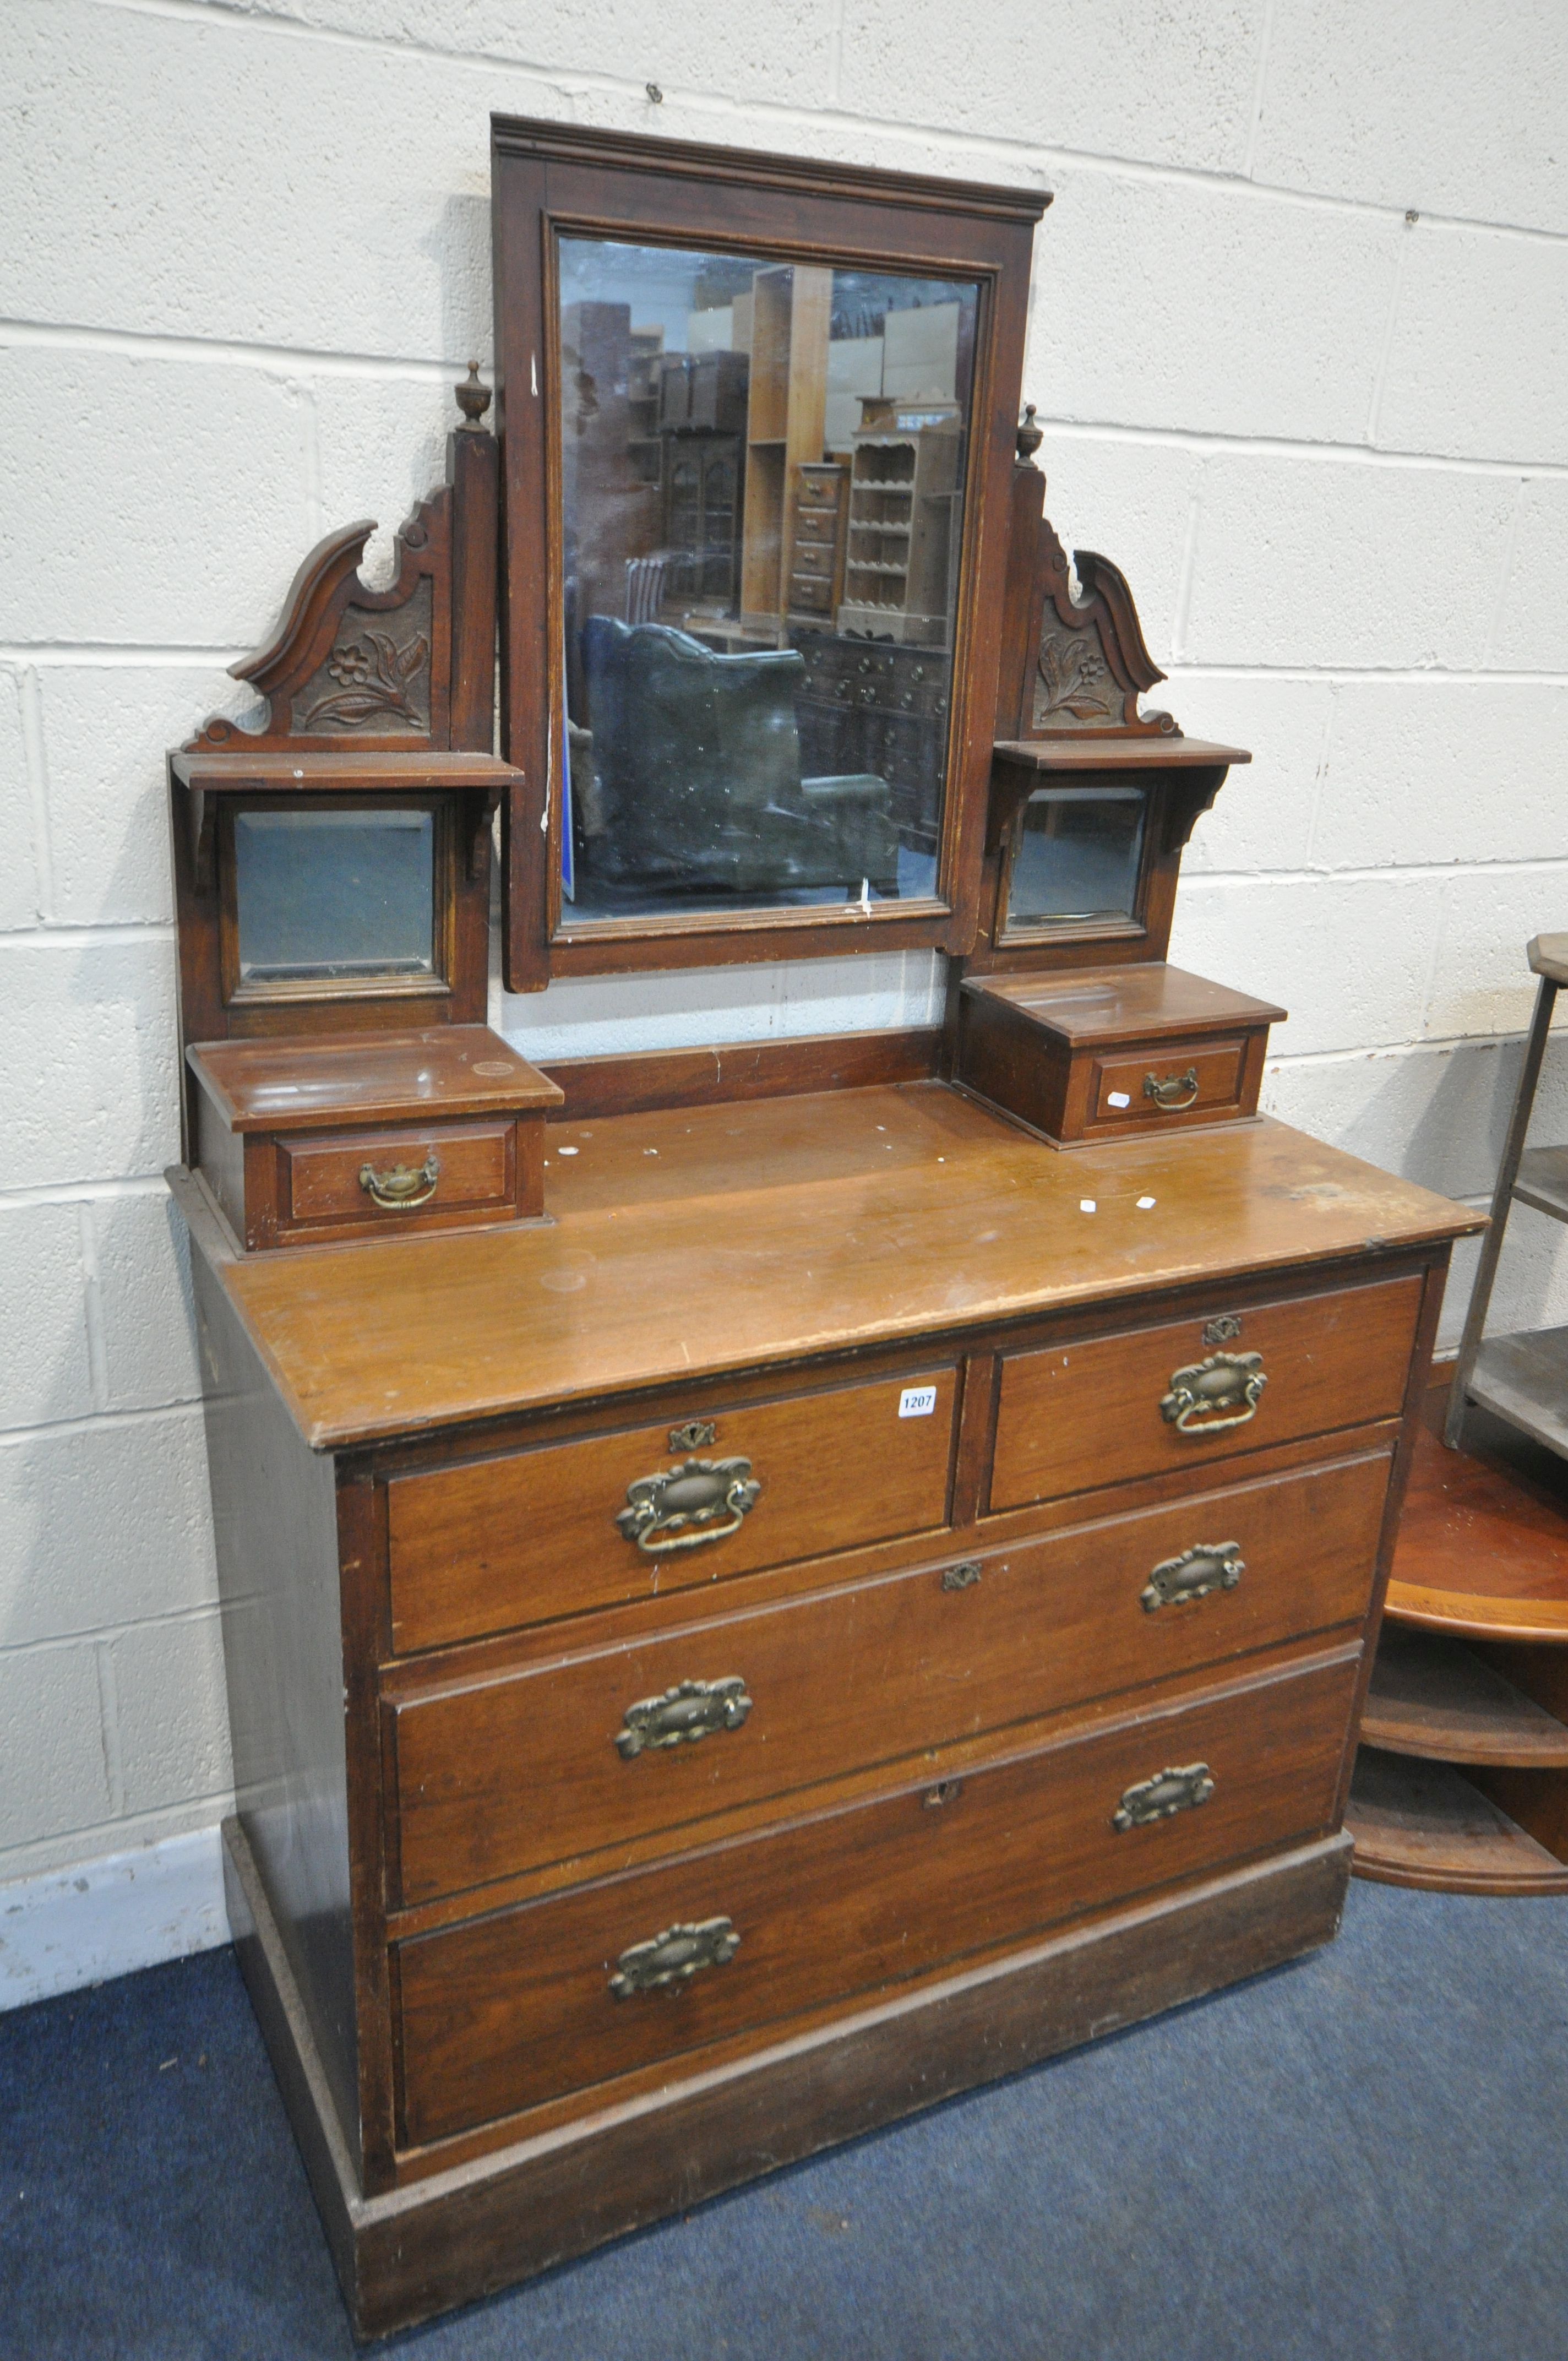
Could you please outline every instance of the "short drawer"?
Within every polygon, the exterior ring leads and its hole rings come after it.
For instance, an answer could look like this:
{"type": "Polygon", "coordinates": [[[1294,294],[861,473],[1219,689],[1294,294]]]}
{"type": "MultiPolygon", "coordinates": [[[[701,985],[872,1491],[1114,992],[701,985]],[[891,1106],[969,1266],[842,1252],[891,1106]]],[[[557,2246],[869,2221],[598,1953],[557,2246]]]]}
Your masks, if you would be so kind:
{"type": "Polygon", "coordinates": [[[358,1221],[379,1227],[397,1227],[458,1209],[508,1206],[515,1192],[514,1126],[509,1119],[419,1129],[292,1135],[278,1138],[280,1226],[358,1221]]]}
{"type": "Polygon", "coordinates": [[[1396,1416],[1401,1411],[1421,1295],[1421,1280],[1413,1277],[1274,1303],[1247,1306],[1151,1328],[1008,1356],[1003,1366],[989,1502],[993,1512],[1178,1467],[1201,1472],[1212,1461],[1251,1449],[1396,1416]]]}
{"type": "Polygon", "coordinates": [[[426,1648],[907,1534],[939,1531],[947,1522],[959,1384],[951,1366],[720,1411],[696,1422],[667,1417],[661,1422],[389,1482],[389,1556],[394,1644],[400,1651],[426,1648]]]}
{"type": "Polygon", "coordinates": [[[1112,1129],[1151,1129],[1178,1126],[1182,1118],[1211,1120],[1242,1112],[1248,1038],[1238,1038],[1113,1054],[1092,1060],[1087,1130],[1098,1137],[1112,1129]]]}
{"type": "Polygon", "coordinates": [[[403,1901],[420,1902],[898,1758],[1362,1619],[1367,1610],[1390,1462],[1382,1452],[1331,1467],[1267,1479],[941,1567],[927,1567],[469,1684],[389,1701],[403,1901]]]}
{"type": "Polygon", "coordinates": [[[398,1947],[402,2136],[414,2146],[892,1984],[1248,1855],[1314,1837],[1332,1826],[1360,1650],[1352,1648],[1282,1673],[1262,1674],[1172,1709],[1014,1756],[957,1779],[922,1782],[883,1798],[411,1938],[398,1947]]]}

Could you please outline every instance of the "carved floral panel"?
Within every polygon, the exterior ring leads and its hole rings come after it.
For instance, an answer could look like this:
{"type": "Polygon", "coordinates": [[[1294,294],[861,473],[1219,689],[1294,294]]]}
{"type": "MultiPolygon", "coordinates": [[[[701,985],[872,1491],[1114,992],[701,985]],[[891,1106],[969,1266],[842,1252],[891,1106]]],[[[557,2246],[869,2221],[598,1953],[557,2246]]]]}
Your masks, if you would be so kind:
{"type": "Polygon", "coordinates": [[[367,610],[348,604],[342,617],[335,642],[323,663],[294,696],[292,727],[296,734],[406,730],[414,735],[429,735],[431,724],[432,588],[426,577],[402,608],[388,610],[367,610]]]}

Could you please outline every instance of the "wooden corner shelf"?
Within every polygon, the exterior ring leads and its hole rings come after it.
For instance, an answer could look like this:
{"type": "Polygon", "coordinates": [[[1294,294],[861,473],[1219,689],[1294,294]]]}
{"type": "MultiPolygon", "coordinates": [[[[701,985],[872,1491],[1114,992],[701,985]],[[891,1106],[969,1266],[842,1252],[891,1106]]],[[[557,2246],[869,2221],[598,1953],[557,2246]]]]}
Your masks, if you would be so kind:
{"type": "Polygon", "coordinates": [[[1355,1841],[1354,1873],[1372,1881],[1433,1890],[1507,1896],[1568,1892],[1568,1864],[1560,1861],[1451,1763],[1404,1756],[1363,1744],[1357,1759],[1344,1825],[1355,1841]]]}
{"type": "Polygon", "coordinates": [[[1446,1449],[1440,1439],[1447,1406],[1447,1371],[1430,1390],[1395,1554],[1345,1824],[1355,1839],[1354,1873],[1375,1880],[1445,1891],[1496,1894],[1568,1893],[1568,1468],[1549,1449],[1478,1407],[1471,1411],[1464,1450],[1446,1449]]]}
{"type": "Polygon", "coordinates": [[[1464,1642],[1431,1632],[1388,1624],[1382,1633],[1362,1725],[1364,1743],[1400,1754],[1450,1763],[1532,1768],[1568,1768],[1568,1727],[1520,1689],[1501,1670],[1464,1642]]]}

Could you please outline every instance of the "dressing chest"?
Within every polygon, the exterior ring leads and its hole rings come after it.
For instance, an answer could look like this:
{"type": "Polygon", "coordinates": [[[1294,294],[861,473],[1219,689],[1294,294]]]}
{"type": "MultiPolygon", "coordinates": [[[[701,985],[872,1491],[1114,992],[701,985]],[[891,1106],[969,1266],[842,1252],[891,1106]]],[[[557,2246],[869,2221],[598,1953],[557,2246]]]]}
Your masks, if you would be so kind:
{"type": "Polygon", "coordinates": [[[192,1237],[238,1802],[225,1850],[236,1940],[358,2329],[378,2334],[525,2276],[771,2168],[1324,1943],[1336,1931],[1351,1849],[1340,1828],[1365,1673],[1451,1243],[1475,1217],[1256,1115],[1270,1005],[1166,963],[1182,846],[1242,752],[1193,741],[1140,701],[1158,679],[1117,569],[1057,544],[1017,404],[1036,195],[500,120],[492,127],[499,434],[471,379],[444,485],[403,529],[391,588],[363,584],[364,524],[312,553],[272,645],[244,670],[269,701],[259,735],[213,721],[171,763],[188,1157],[170,1179],[192,1237]],[[534,1064],[488,1022],[488,913],[497,850],[505,982],[902,948],[948,961],[944,1024],[534,1064]],[[701,387],[739,479],[707,565],[673,535],[701,387]],[[834,495],[819,566],[797,521],[834,495]],[[503,756],[491,741],[498,583],[503,756]]]}

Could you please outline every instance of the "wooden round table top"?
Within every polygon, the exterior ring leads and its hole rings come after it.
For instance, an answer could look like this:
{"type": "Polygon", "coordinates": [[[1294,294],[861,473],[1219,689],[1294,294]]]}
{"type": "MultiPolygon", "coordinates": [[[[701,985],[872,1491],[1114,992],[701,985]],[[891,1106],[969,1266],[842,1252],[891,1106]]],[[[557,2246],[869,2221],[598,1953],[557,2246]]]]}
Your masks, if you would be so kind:
{"type": "Polygon", "coordinates": [[[1395,1620],[1478,1638],[1568,1642],[1568,1467],[1538,1448],[1522,1444],[1505,1457],[1491,1446],[1498,1430],[1472,1414],[1471,1448],[1457,1453],[1444,1449],[1438,1433],[1445,1396],[1434,1388],[1418,1444],[1387,1592],[1387,1613],[1395,1620]]]}

